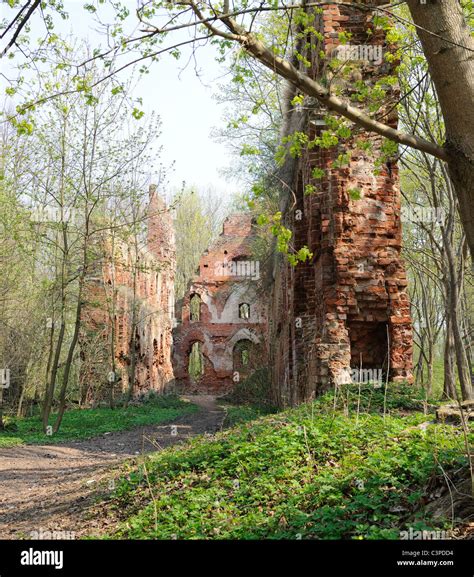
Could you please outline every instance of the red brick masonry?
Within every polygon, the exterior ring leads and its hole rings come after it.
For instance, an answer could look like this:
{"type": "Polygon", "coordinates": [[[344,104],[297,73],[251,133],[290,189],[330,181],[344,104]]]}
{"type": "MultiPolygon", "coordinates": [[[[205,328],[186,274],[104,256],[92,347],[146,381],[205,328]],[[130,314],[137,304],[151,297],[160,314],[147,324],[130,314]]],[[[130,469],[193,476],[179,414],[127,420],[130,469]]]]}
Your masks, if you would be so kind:
{"type": "MultiPolygon", "coordinates": [[[[381,371],[385,378],[387,370],[393,380],[412,380],[412,331],[405,270],[400,256],[401,234],[398,168],[395,161],[376,167],[376,159],[380,156],[381,138],[361,132],[336,148],[311,148],[299,157],[287,183],[295,195],[283,198],[282,209],[286,226],[292,230],[296,249],[306,244],[314,255],[311,261],[293,268],[280,257],[274,271],[274,284],[269,313],[270,366],[272,370],[275,396],[281,405],[298,403],[334,385],[351,382],[351,369],[361,367],[381,371]],[[342,153],[351,152],[349,166],[333,168],[331,163],[342,153]],[[371,152],[362,152],[356,144],[357,137],[373,143],[371,152]],[[324,170],[324,178],[314,178],[312,174],[315,168],[324,170]],[[306,185],[314,186],[314,192],[305,195],[306,185]]],[[[387,49],[382,31],[372,27],[370,12],[329,4],[314,22],[325,38],[319,46],[313,46],[308,55],[314,75],[322,79],[324,70],[318,58],[319,50],[331,53],[339,43],[339,32],[351,32],[350,45],[382,45],[384,54],[387,49]]],[[[392,72],[392,65],[384,61],[381,65],[374,62],[353,62],[367,86],[372,86],[377,79],[392,72]]],[[[317,106],[299,126],[312,139],[326,129],[322,114],[317,114],[317,106]]],[[[386,99],[387,120],[396,127],[396,113],[391,109],[398,94],[398,88],[388,86],[386,99]]],[[[355,92],[350,80],[342,79],[339,84],[343,98],[355,92]]]]}
{"type": "Polygon", "coordinates": [[[237,213],[227,218],[223,226],[223,231],[216,241],[202,256],[199,263],[199,271],[183,300],[181,322],[174,331],[174,349],[173,360],[176,382],[179,387],[191,392],[204,392],[223,393],[229,391],[237,381],[243,379],[254,366],[264,366],[266,361],[265,335],[266,331],[266,308],[258,295],[257,287],[261,272],[260,263],[252,260],[250,246],[253,234],[251,216],[237,213]],[[204,364],[203,374],[193,380],[188,372],[189,358],[192,346],[195,342],[200,343],[204,364]],[[190,300],[194,295],[201,312],[193,318],[190,312],[190,300]],[[248,349],[248,358],[242,358],[242,348],[248,349]]]}
{"type": "Polygon", "coordinates": [[[147,234],[138,243],[108,238],[104,239],[101,251],[104,255],[96,265],[96,272],[89,277],[86,292],[87,303],[83,312],[83,329],[81,335],[81,396],[84,402],[92,403],[109,397],[110,388],[109,375],[114,367],[116,375],[114,389],[115,398],[128,390],[132,361],[132,347],[135,347],[135,380],[133,390],[134,396],[152,389],[162,393],[173,384],[173,374],[171,361],[172,339],[171,333],[174,317],[174,279],[176,262],[172,218],[155,187],[151,186],[146,222],[147,234]],[[116,363],[113,368],[112,357],[116,363]]]}

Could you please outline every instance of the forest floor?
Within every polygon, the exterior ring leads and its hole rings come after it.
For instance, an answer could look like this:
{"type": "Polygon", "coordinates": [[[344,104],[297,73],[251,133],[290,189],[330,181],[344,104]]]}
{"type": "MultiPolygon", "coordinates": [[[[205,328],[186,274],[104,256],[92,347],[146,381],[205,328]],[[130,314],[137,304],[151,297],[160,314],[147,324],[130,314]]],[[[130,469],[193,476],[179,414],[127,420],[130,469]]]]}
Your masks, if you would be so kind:
{"type": "Polygon", "coordinates": [[[409,530],[444,531],[447,538],[473,538],[474,505],[464,432],[461,426],[435,421],[435,405],[423,405],[423,392],[407,385],[391,383],[389,387],[375,388],[371,385],[347,385],[302,405],[262,416],[255,415],[247,406],[227,407],[224,431],[208,438],[200,437],[168,450],[149,453],[138,461],[128,461],[115,478],[116,489],[90,509],[87,524],[91,536],[113,539],[399,539],[409,530]]]}
{"type": "Polygon", "coordinates": [[[93,507],[98,493],[103,495],[114,490],[113,469],[128,459],[174,445],[194,436],[214,433],[222,428],[225,412],[216,402],[215,397],[207,395],[184,397],[198,406],[200,410],[179,417],[165,424],[144,426],[129,430],[107,433],[91,439],[64,442],[60,444],[26,445],[0,448],[0,539],[30,538],[33,531],[43,534],[48,531],[65,532],[65,538],[72,538],[84,535],[84,519],[89,508],[93,507]]]}

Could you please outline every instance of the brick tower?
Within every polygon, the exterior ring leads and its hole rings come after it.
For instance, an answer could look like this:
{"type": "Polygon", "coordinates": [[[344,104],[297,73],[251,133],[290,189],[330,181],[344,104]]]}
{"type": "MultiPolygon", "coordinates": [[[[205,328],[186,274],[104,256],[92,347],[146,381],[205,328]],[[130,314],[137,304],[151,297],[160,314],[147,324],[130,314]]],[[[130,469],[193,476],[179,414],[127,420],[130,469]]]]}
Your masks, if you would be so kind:
{"type": "MultiPolygon", "coordinates": [[[[379,163],[383,138],[354,129],[352,136],[334,148],[307,147],[298,159],[289,159],[282,173],[294,196],[284,195],[282,205],[285,225],[292,230],[295,247],[307,245],[314,255],[311,261],[292,267],[281,257],[276,258],[274,273],[275,280],[269,314],[271,319],[269,340],[275,395],[280,404],[293,404],[309,398],[331,386],[350,382],[354,369],[371,369],[393,380],[411,380],[412,354],[412,331],[405,270],[400,257],[401,233],[398,168],[394,158],[379,163]],[[336,169],[333,162],[341,155],[349,154],[348,161],[336,169]]],[[[393,65],[378,57],[388,49],[383,32],[372,25],[372,13],[358,6],[326,5],[323,13],[315,16],[314,27],[322,32],[323,40],[317,43],[313,40],[308,55],[313,75],[349,100],[361,82],[372,87],[378,79],[393,72],[393,65]],[[318,56],[321,49],[328,56],[336,52],[342,32],[349,33],[350,45],[340,49],[337,57],[348,61],[349,74],[337,79],[318,56]]],[[[310,141],[320,136],[328,128],[316,102],[309,112],[289,111],[287,135],[296,129],[308,135],[310,141]]],[[[388,115],[383,120],[396,127],[397,119],[393,106],[398,94],[397,86],[387,86],[384,108],[388,115]]]]}

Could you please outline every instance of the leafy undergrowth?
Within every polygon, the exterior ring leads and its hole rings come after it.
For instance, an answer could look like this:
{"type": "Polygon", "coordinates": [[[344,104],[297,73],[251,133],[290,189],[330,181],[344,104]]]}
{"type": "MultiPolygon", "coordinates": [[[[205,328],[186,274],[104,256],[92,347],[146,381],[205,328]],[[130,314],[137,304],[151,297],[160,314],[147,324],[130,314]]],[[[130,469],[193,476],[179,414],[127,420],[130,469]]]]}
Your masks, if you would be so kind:
{"type": "Polygon", "coordinates": [[[267,368],[263,367],[254,371],[249,377],[244,380],[237,383],[232,391],[218,400],[224,404],[226,411],[226,415],[223,425],[227,428],[256,419],[259,417],[277,412],[277,408],[273,404],[271,400],[271,389],[269,372],[267,368]]]}
{"type": "Polygon", "coordinates": [[[320,399],[319,406],[329,410],[333,408],[351,412],[369,412],[376,413],[397,412],[401,413],[415,411],[421,411],[425,409],[429,413],[434,413],[440,402],[434,399],[426,399],[424,390],[405,383],[390,383],[386,386],[377,386],[369,384],[347,384],[339,387],[337,395],[326,395],[320,399]]]}
{"type": "Polygon", "coordinates": [[[272,412],[277,411],[271,400],[272,397],[270,375],[268,370],[265,366],[256,370],[245,379],[236,383],[232,391],[219,399],[234,405],[248,405],[259,408],[263,411],[272,412]]]}
{"type": "Polygon", "coordinates": [[[226,414],[224,422],[224,427],[227,428],[243,423],[254,420],[265,415],[275,413],[276,411],[272,409],[264,407],[251,405],[244,405],[242,406],[230,406],[226,407],[226,414]]]}
{"type": "MultiPolygon", "coordinates": [[[[64,415],[60,430],[51,437],[43,433],[40,417],[16,419],[9,423],[10,430],[0,432],[0,447],[4,447],[28,443],[47,443],[90,438],[109,432],[124,430],[146,425],[156,424],[172,420],[180,416],[197,410],[197,406],[171,395],[152,397],[148,402],[130,405],[126,407],[88,409],[67,411],[64,415]]],[[[53,425],[55,416],[53,413],[49,424],[53,425]]]]}
{"type": "Polygon", "coordinates": [[[117,482],[114,497],[103,505],[116,524],[108,538],[137,539],[256,539],[260,538],[287,539],[382,539],[399,538],[401,529],[432,530],[446,528],[446,521],[430,518],[425,508],[432,487],[441,484],[442,471],[450,473],[467,466],[462,432],[459,428],[436,424],[422,425],[430,418],[420,412],[405,413],[414,400],[404,390],[392,386],[385,397],[384,390],[371,397],[371,414],[344,410],[333,411],[334,398],[329,394],[315,402],[274,415],[266,416],[219,434],[213,439],[197,438],[184,445],[153,454],[137,465],[128,465],[123,477],[117,482]],[[379,414],[384,404],[392,409],[392,414],[379,414]]]}

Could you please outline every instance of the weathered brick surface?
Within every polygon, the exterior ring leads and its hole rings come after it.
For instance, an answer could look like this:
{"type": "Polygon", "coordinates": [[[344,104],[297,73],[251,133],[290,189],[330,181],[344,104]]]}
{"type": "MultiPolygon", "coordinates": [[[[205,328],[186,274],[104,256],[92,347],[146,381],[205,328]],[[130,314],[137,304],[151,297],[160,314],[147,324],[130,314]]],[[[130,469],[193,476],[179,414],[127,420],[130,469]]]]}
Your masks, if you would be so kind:
{"type": "MultiPolygon", "coordinates": [[[[395,162],[382,164],[378,175],[375,163],[382,141],[379,136],[358,134],[373,144],[373,151],[367,154],[356,149],[354,137],[336,150],[317,148],[305,151],[299,159],[288,183],[295,193],[296,204],[283,204],[284,222],[293,232],[296,247],[307,245],[314,254],[312,261],[292,268],[280,257],[274,271],[275,283],[270,304],[270,362],[276,399],[282,404],[293,404],[309,398],[330,386],[351,381],[351,368],[368,368],[388,370],[392,379],[411,379],[412,340],[410,310],[406,290],[407,281],[403,263],[400,258],[401,233],[398,170],[395,162]],[[349,150],[352,154],[349,166],[337,169],[331,166],[338,155],[349,150]],[[313,168],[324,169],[323,179],[312,178],[313,168]],[[315,187],[315,193],[305,195],[305,188],[308,184],[315,187]],[[353,199],[350,193],[354,189],[360,190],[360,199],[353,199]]],[[[350,44],[384,44],[383,34],[375,29],[370,37],[366,32],[371,25],[371,13],[332,4],[317,20],[324,35],[323,49],[328,53],[338,44],[338,33],[344,30],[352,34],[350,44]]],[[[359,66],[364,80],[369,83],[390,72],[390,65],[376,66],[372,63],[359,66]]],[[[315,113],[306,120],[303,129],[312,140],[326,128],[315,113]]],[[[322,74],[317,58],[318,46],[311,55],[313,74],[322,74]]],[[[397,94],[396,87],[387,98],[387,111],[397,94]]],[[[389,123],[397,124],[393,110],[389,116],[389,123]]],[[[351,93],[351,85],[343,87],[346,97],[351,93]]]]}
{"type": "Polygon", "coordinates": [[[117,376],[113,395],[119,395],[128,389],[133,346],[136,360],[134,390],[135,395],[146,392],[151,389],[161,392],[174,382],[171,360],[172,338],[171,334],[174,315],[174,291],[175,257],[174,232],[171,217],[153,185],[150,189],[150,202],[148,208],[146,245],[134,249],[134,244],[108,238],[103,239],[106,257],[97,263],[94,274],[89,277],[86,290],[87,303],[83,312],[81,343],[82,368],[81,383],[83,390],[83,399],[90,403],[107,397],[110,390],[108,379],[109,372],[114,368],[117,376]],[[115,368],[111,361],[112,356],[115,360],[115,368]]]}
{"type": "Polygon", "coordinates": [[[253,367],[265,365],[266,359],[265,331],[266,327],[266,311],[257,289],[261,264],[251,260],[250,247],[252,236],[251,216],[237,214],[228,217],[224,223],[222,233],[215,242],[202,256],[199,263],[199,273],[194,279],[182,302],[181,320],[174,332],[174,347],[173,360],[177,387],[190,392],[224,393],[232,389],[236,380],[244,378],[253,367]],[[204,371],[201,377],[191,378],[188,371],[191,348],[195,342],[199,342],[204,360],[204,371]],[[249,341],[250,356],[246,365],[242,365],[236,351],[242,341],[249,341]],[[190,298],[198,294],[201,301],[199,321],[190,317],[190,298]],[[250,308],[250,318],[239,318],[239,305],[246,303],[250,308]]]}

